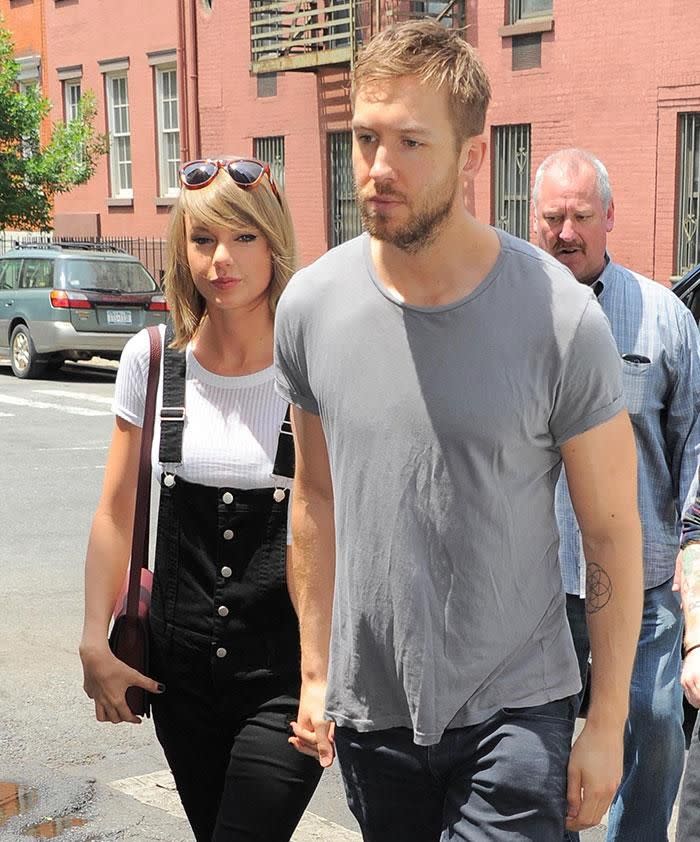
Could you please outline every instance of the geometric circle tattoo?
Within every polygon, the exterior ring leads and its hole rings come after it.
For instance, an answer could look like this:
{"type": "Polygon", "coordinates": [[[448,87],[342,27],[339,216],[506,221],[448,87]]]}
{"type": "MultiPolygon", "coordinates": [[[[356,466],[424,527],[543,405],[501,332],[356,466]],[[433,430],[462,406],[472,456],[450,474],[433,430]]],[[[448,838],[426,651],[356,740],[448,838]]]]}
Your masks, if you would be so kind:
{"type": "Polygon", "coordinates": [[[612,593],[612,584],[608,575],[602,567],[596,563],[588,563],[586,577],[586,613],[593,614],[600,610],[610,601],[612,593]]]}

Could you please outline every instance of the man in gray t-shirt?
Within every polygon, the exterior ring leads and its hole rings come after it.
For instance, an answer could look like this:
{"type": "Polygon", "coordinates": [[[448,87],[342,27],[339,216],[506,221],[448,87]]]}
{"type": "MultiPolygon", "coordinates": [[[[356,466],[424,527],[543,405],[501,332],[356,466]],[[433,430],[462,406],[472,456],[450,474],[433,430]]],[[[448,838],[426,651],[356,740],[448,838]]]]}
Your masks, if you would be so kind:
{"type": "Polygon", "coordinates": [[[619,354],[595,297],[555,260],[522,241],[478,223],[463,209],[461,186],[476,175],[485,151],[480,137],[489,89],[477,57],[459,36],[427,20],[390,29],[364,50],[354,76],[354,163],[359,201],[367,233],[337,248],[295,276],[279,302],[276,325],[277,389],[293,404],[298,456],[292,519],[294,549],[289,586],[298,607],[302,637],[302,696],[292,744],[328,765],[337,747],[351,807],[367,840],[560,840],[565,824],[575,830],[598,822],[617,783],[628,688],[641,603],[640,540],[635,498],[633,438],[623,405],[619,354]],[[592,623],[596,665],[609,673],[592,700],[593,714],[569,759],[573,705],[569,699],[580,687],[559,572],[553,495],[563,458],[584,533],[607,580],[609,598],[592,623]],[[435,86],[440,61],[454,77],[457,93],[435,86]],[[472,120],[455,122],[455,99],[472,120]]]}

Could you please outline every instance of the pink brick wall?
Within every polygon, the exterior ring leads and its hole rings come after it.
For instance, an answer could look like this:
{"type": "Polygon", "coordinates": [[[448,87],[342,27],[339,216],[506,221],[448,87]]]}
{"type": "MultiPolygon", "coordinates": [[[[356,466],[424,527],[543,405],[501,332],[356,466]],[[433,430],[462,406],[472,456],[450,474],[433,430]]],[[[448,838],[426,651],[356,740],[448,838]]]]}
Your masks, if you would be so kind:
{"type": "MultiPolygon", "coordinates": [[[[698,31],[697,4],[692,0],[645,3],[626,0],[613,4],[600,0],[577,3],[554,1],[554,32],[542,35],[542,68],[516,72],[511,71],[511,40],[498,35],[498,27],[504,24],[504,0],[470,0],[470,10],[478,25],[468,31],[489,69],[494,95],[488,124],[531,123],[532,175],[543,158],[560,146],[581,145],[600,157],[609,169],[616,207],[616,224],[608,244],[615,259],[665,283],[673,273],[676,187],[677,113],[684,111],[700,111],[700,55],[696,46],[698,31]]],[[[481,173],[476,191],[476,213],[483,220],[491,217],[490,166],[481,173]]]]}
{"type": "MultiPolygon", "coordinates": [[[[99,214],[102,234],[110,236],[159,236],[164,233],[169,207],[156,207],[158,188],[155,117],[154,71],[148,62],[147,53],[177,48],[177,28],[176,3],[165,0],[121,0],[117,3],[100,0],[80,0],[74,3],[45,3],[47,39],[47,91],[54,105],[52,120],[63,120],[62,87],[56,68],[83,64],[82,89],[95,91],[98,104],[97,127],[101,133],[107,130],[104,82],[98,61],[122,57],[129,57],[128,79],[133,191],[133,207],[108,207],[109,171],[106,155],[101,160],[91,182],[55,199],[55,211],[59,230],[62,215],[99,214]]],[[[66,221],[66,229],[75,227],[66,221]]]]}

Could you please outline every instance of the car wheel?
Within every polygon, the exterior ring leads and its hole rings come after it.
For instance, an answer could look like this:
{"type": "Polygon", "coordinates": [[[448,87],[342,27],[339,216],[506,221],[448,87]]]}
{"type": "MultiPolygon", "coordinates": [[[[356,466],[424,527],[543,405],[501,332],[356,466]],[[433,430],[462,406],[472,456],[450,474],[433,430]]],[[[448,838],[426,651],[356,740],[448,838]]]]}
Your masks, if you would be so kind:
{"type": "Polygon", "coordinates": [[[45,362],[39,360],[29,330],[25,324],[19,324],[13,329],[10,345],[10,360],[13,373],[16,377],[24,379],[37,377],[45,369],[45,362]]]}

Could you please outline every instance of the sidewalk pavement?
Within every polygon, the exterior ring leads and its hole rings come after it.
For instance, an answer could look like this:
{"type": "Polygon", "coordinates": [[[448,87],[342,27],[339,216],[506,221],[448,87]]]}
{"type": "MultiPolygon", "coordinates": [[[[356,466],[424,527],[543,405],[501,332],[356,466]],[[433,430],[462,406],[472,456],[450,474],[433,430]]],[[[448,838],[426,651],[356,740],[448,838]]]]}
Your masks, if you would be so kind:
{"type": "MultiPolygon", "coordinates": [[[[150,806],[156,807],[186,822],[185,815],[176,792],[175,784],[168,769],[148,774],[111,782],[112,787],[150,806]]],[[[291,842],[360,842],[361,838],[359,833],[352,831],[313,813],[306,811],[293,837],[291,842]]]]}

